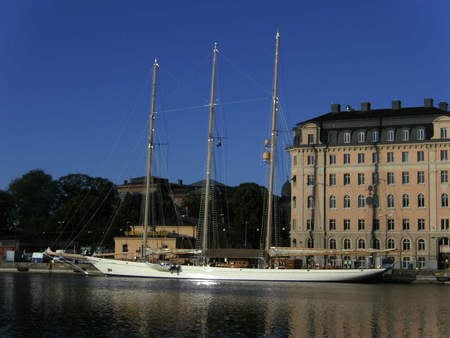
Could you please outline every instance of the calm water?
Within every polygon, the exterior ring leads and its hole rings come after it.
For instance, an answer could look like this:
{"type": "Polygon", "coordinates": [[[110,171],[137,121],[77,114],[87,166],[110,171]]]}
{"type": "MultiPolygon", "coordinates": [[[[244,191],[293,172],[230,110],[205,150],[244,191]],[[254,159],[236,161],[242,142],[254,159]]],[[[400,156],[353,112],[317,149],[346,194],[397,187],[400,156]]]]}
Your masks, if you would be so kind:
{"type": "Polygon", "coordinates": [[[183,336],[224,337],[260,336],[283,337],[326,336],[368,337],[389,336],[396,337],[417,336],[450,337],[450,285],[342,284],[317,284],[225,282],[200,282],[94,277],[86,277],[75,275],[54,275],[23,273],[0,273],[0,337],[131,337],[146,336],[179,337],[183,336]]]}

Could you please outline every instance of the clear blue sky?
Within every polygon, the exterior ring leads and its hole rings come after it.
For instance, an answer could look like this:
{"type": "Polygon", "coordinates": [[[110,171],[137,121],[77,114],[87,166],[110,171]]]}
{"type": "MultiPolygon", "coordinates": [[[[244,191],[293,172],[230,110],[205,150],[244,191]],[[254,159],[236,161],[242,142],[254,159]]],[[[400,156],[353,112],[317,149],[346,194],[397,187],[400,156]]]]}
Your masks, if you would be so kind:
{"type": "MultiPolygon", "coordinates": [[[[279,127],[286,147],[290,137],[289,130],[298,122],[329,111],[331,103],[349,104],[358,107],[361,101],[371,101],[373,108],[389,107],[392,99],[401,99],[404,106],[421,106],[425,97],[432,97],[437,102],[450,100],[450,1],[129,1],[26,1],[0,0],[0,189],[6,189],[11,181],[32,169],[41,168],[56,178],[71,173],[84,173],[107,178],[118,184],[128,178],[143,175],[145,170],[145,139],[147,131],[152,62],[156,56],[160,64],[160,79],[158,93],[158,158],[155,174],[192,183],[204,177],[208,109],[201,107],[208,103],[212,45],[215,40],[219,43],[217,133],[225,138],[217,156],[218,179],[232,185],[251,181],[264,184],[267,173],[261,159],[263,141],[269,134],[270,95],[272,87],[274,36],[277,29],[281,32],[280,73],[280,95],[284,124],[279,127]]],[[[287,177],[286,161],[281,176],[287,177]]]]}

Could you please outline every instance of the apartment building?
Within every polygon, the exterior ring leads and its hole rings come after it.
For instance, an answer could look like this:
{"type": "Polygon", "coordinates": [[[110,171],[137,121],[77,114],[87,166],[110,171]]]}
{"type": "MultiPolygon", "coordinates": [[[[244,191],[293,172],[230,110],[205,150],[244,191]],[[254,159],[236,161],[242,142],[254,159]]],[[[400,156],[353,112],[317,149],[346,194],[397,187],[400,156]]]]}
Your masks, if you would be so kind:
{"type": "Polygon", "coordinates": [[[449,239],[450,235],[449,179],[450,165],[450,115],[447,102],[442,102],[435,108],[432,99],[424,99],[424,106],[403,108],[400,101],[393,101],[390,109],[372,109],[369,102],[362,103],[358,111],[349,106],[342,110],[339,104],[332,104],[331,112],[297,124],[294,130],[294,141],[290,150],[292,168],[291,183],[291,246],[303,248],[352,249],[398,249],[400,253],[396,258],[396,267],[407,268],[434,268],[447,266],[450,255],[449,239]]]}

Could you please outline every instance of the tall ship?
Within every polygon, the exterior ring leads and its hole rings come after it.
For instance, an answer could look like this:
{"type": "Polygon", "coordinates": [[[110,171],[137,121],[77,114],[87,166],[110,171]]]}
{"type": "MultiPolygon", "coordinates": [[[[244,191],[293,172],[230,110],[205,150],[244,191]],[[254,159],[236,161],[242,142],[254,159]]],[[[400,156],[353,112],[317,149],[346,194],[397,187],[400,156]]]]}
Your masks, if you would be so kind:
{"type": "MultiPolygon", "coordinates": [[[[275,170],[277,135],[276,131],[278,107],[278,72],[280,35],[277,31],[276,37],[272,105],[271,134],[270,139],[267,143],[268,149],[264,157],[269,163],[269,169],[267,205],[267,215],[265,223],[265,238],[261,264],[254,268],[248,268],[213,266],[210,262],[212,249],[208,247],[210,212],[210,197],[212,162],[212,153],[214,145],[214,122],[216,66],[218,54],[218,46],[214,43],[212,66],[209,109],[209,123],[207,145],[207,154],[203,206],[204,211],[199,233],[199,239],[200,246],[198,250],[179,250],[179,253],[196,255],[195,264],[189,265],[178,265],[165,262],[157,263],[148,262],[147,237],[150,210],[148,203],[152,178],[153,138],[155,118],[156,84],[159,65],[155,59],[153,66],[152,97],[151,102],[146,175],[146,199],[144,215],[143,236],[141,251],[141,259],[134,261],[130,261],[96,257],[92,256],[81,256],[106,276],[119,276],[149,278],[161,278],[191,280],[219,280],[242,281],[287,282],[340,282],[365,281],[379,277],[391,267],[381,267],[380,257],[375,256],[386,252],[378,250],[367,250],[363,253],[354,251],[323,249],[280,248],[272,246],[272,233],[274,214],[274,202],[273,197],[275,170]],[[303,268],[279,268],[276,263],[279,257],[356,255],[359,254],[371,255],[377,267],[369,268],[352,268],[348,266],[340,269],[315,267],[303,268]]],[[[47,250],[47,254],[54,256],[63,255],[47,250]]],[[[80,258],[79,255],[62,254],[67,257],[80,258]]]]}

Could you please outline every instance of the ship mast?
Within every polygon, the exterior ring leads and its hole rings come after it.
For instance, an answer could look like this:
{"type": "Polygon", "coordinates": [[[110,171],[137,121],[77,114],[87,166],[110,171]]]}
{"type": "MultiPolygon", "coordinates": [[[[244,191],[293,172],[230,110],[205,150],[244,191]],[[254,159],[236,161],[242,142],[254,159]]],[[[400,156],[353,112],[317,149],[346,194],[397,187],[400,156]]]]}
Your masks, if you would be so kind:
{"type": "Polygon", "coordinates": [[[211,180],[212,154],[214,138],[213,132],[214,122],[214,110],[215,88],[216,61],[218,52],[217,43],[215,43],[213,49],[212,77],[211,80],[210,101],[209,106],[210,107],[209,114],[208,144],[207,156],[206,173],[205,184],[204,207],[204,215],[203,219],[201,248],[203,257],[206,262],[206,252],[208,245],[208,230],[209,210],[210,190],[211,180]]]}
{"type": "Polygon", "coordinates": [[[268,199],[267,206],[268,204],[267,219],[266,233],[265,244],[265,251],[267,255],[271,246],[273,218],[273,192],[275,167],[276,151],[276,138],[277,134],[276,127],[276,116],[278,109],[278,57],[279,53],[280,35],[277,31],[276,38],[275,58],[274,71],[273,96],[272,109],[272,116],[271,135],[270,148],[269,171],[268,199]]]}
{"type": "Polygon", "coordinates": [[[156,57],[153,64],[153,79],[152,81],[150,119],[149,124],[149,132],[147,150],[146,178],[144,214],[143,235],[143,241],[141,253],[141,257],[145,260],[147,248],[147,234],[149,226],[150,196],[150,189],[153,184],[152,171],[152,164],[154,144],[154,134],[155,112],[156,94],[156,90],[157,72],[159,67],[156,57]]]}

